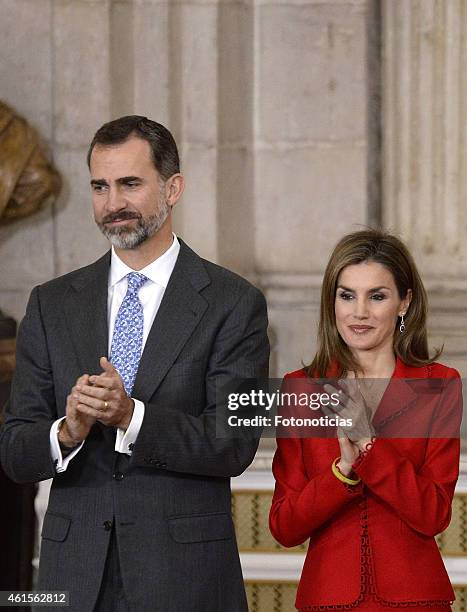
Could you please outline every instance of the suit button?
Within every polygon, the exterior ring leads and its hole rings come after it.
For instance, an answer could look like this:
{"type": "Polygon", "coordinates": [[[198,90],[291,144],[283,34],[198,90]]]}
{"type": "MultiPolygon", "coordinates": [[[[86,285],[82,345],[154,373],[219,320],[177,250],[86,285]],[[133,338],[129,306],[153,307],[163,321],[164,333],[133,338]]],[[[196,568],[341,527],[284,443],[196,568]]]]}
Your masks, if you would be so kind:
{"type": "Polygon", "coordinates": [[[107,521],[109,520],[105,521],[104,520],[103,526],[106,531],[110,531],[111,530],[113,525],[112,521],[107,521]]]}
{"type": "Polygon", "coordinates": [[[133,451],[134,447],[134,443],[130,443],[128,446],[128,450],[133,451]]]}
{"type": "Polygon", "coordinates": [[[120,472],[117,472],[113,474],[113,478],[118,481],[120,481],[124,478],[124,474],[120,472]]]}

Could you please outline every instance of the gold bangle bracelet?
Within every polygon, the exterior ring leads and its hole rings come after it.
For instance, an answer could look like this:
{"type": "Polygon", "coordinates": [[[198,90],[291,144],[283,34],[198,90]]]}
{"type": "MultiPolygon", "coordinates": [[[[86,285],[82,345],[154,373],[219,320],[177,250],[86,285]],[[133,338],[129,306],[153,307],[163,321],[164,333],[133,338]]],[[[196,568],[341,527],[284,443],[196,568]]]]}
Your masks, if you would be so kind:
{"type": "Polygon", "coordinates": [[[338,479],[346,484],[351,485],[355,485],[360,484],[361,480],[360,478],[357,480],[351,479],[347,477],[343,474],[341,473],[336,464],[340,459],[340,457],[337,457],[333,462],[331,467],[333,475],[338,479]]]}

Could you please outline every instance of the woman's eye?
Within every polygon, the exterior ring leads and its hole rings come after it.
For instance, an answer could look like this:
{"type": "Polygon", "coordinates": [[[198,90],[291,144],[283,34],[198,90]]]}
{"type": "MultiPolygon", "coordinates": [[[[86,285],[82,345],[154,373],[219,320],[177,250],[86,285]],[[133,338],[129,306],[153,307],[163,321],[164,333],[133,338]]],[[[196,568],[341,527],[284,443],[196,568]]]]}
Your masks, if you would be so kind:
{"type": "Polygon", "coordinates": [[[384,300],[386,295],[378,293],[377,294],[373,294],[371,297],[371,299],[378,301],[384,300]]]}
{"type": "Polygon", "coordinates": [[[352,294],[348,292],[343,291],[339,293],[339,297],[344,300],[350,300],[354,297],[353,296],[352,294]]]}

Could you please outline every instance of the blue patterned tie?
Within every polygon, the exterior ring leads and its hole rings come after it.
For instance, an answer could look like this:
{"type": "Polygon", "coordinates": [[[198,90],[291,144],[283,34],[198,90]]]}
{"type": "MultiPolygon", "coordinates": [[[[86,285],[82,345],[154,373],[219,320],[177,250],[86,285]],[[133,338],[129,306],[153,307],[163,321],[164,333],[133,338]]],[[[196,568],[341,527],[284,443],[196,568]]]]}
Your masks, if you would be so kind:
{"type": "Polygon", "coordinates": [[[136,376],[142,352],[144,319],[143,308],[138,296],[138,291],[148,278],[138,272],[132,272],[127,275],[128,286],[126,294],[119,309],[116,320],[112,339],[110,360],[121,376],[127,395],[131,394],[136,376]]]}

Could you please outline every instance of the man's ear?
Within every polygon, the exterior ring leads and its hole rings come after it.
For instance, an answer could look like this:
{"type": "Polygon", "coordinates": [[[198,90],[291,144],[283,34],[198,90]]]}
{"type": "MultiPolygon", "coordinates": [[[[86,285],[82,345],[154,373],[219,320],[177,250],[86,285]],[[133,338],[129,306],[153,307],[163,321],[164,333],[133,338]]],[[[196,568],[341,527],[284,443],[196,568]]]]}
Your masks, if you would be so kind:
{"type": "Polygon", "coordinates": [[[173,207],[180,198],[184,190],[185,184],[184,177],[179,173],[173,175],[166,181],[165,188],[165,193],[168,205],[173,207]]]}

